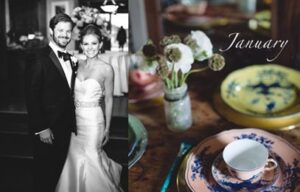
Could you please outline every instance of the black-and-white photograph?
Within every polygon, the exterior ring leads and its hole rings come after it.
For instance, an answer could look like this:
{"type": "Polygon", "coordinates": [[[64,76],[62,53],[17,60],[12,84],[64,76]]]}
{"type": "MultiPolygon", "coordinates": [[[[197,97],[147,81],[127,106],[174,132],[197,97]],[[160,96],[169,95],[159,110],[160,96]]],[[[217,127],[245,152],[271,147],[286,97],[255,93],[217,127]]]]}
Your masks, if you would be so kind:
{"type": "Polygon", "coordinates": [[[128,52],[129,41],[128,0],[1,0],[0,5],[0,59],[0,191],[9,192],[123,192],[128,191],[128,85],[128,52]]]}
{"type": "Polygon", "coordinates": [[[128,180],[130,192],[275,192],[300,192],[300,41],[300,0],[295,0],[129,0],[130,24],[130,57],[128,107],[129,132],[128,180]]]}

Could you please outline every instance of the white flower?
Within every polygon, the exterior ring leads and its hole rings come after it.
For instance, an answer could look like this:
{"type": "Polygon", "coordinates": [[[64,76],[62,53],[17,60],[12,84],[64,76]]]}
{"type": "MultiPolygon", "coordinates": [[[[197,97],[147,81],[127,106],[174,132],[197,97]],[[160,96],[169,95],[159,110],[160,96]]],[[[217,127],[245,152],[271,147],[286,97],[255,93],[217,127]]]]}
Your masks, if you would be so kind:
{"type": "Polygon", "coordinates": [[[76,27],[83,27],[84,25],[84,20],[79,20],[76,25],[78,26],[76,27]]]}
{"type": "Polygon", "coordinates": [[[153,75],[156,73],[156,69],[158,65],[158,62],[156,60],[150,61],[144,60],[139,66],[139,68],[143,71],[144,71],[153,75]]]}
{"type": "Polygon", "coordinates": [[[196,60],[201,61],[202,61],[211,57],[213,53],[213,46],[210,40],[207,35],[203,32],[199,30],[195,31],[191,31],[191,33],[190,37],[196,44],[196,46],[193,46],[191,47],[193,51],[194,57],[196,60]]]}
{"type": "Polygon", "coordinates": [[[82,10],[82,8],[81,7],[77,7],[75,8],[74,8],[73,12],[78,12],[82,10]]]}
{"type": "Polygon", "coordinates": [[[78,61],[78,60],[75,56],[71,56],[71,60],[73,63],[77,63],[78,61]]]}
{"type": "Polygon", "coordinates": [[[104,22],[102,18],[98,16],[96,20],[96,25],[100,26],[103,25],[104,22]]]}
{"type": "Polygon", "coordinates": [[[93,17],[89,16],[85,17],[85,21],[84,19],[85,23],[87,23],[89,24],[93,22],[93,17]]]}
{"type": "Polygon", "coordinates": [[[24,35],[22,35],[19,37],[19,41],[24,42],[28,41],[28,37],[24,35]]]}
{"type": "Polygon", "coordinates": [[[79,20],[75,17],[71,17],[71,18],[74,24],[75,22],[75,25],[78,21],[79,20]]]}
{"type": "Polygon", "coordinates": [[[132,65],[137,66],[138,66],[139,69],[143,71],[154,75],[156,73],[156,69],[158,65],[158,62],[155,60],[150,60],[144,57],[142,52],[138,52],[136,53],[131,55],[130,57],[130,61],[132,65]]]}
{"type": "Polygon", "coordinates": [[[180,69],[182,73],[186,73],[190,71],[191,70],[191,66],[194,61],[192,50],[186,45],[181,43],[177,43],[175,44],[171,44],[165,47],[164,51],[168,61],[169,62],[168,65],[172,71],[173,64],[174,65],[174,69],[177,73],[180,69]],[[170,57],[172,57],[171,59],[170,61],[170,57]]]}

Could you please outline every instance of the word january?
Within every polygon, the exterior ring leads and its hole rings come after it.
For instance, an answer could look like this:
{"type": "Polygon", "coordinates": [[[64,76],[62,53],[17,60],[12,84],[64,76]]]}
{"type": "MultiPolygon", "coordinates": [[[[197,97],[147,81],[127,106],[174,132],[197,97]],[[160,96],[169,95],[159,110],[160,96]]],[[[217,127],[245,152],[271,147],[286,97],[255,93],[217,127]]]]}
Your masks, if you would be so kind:
{"type": "Polygon", "coordinates": [[[278,46],[281,48],[279,52],[272,58],[267,58],[265,59],[269,62],[271,62],[278,58],[281,53],[287,44],[288,42],[288,40],[271,40],[271,39],[266,41],[258,40],[252,40],[238,39],[240,33],[231,33],[227,36],[230,38],[234,37],[233,38],[229,46],[225,49],[218,49],[222,52],[225,52],[232,48],[245,49],[245,48],[252,49],[252,48],[259,49],[273,49],[277,47],[278,46]]]}

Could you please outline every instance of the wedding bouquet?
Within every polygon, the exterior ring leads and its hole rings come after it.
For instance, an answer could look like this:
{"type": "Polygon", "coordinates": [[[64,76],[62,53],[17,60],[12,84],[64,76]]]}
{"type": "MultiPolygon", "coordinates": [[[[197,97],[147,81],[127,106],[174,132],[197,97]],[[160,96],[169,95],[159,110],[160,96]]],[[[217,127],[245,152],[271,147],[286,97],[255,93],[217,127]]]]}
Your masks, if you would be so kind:
{"type": "Polygon", "coordinates": [[[153,41],[148,41],[143,47],[141,52],[139,53],[143,59],[143,63],[140,67],[141,70],[146,71],[150,73],[154,73],[159,75],[163,81],[166,88],[170,89],[174,89],[184,84],[187,78],[191,73],[198,72],[202,71],[208,68],[212,69],[214,71],[218,71],[222,69],[225,65],[225,61],[224,57],[220,55],[213,52],[213,47],[211,42],[204,32],[199,30],[197,31],[193,31],[186,37],[182,40],[178,35],[165,36],[160,42],[160,46],[162,47],[162,53],[159,53],[156,47],[152,42],[153,41]],[[204,60],[208,60],[208,66],[202,68],[198,68],[192,69],[192,65],[196,65],[197,63],[201,62],[205,63],[204,60]]]}

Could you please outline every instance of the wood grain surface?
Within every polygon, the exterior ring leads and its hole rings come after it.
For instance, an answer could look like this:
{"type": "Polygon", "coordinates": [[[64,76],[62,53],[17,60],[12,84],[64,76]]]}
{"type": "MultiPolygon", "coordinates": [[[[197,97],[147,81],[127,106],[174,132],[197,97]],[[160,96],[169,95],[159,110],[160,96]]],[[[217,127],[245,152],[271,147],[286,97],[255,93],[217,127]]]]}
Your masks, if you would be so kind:
{"type": "MultiPolygon", "coordinates": [[[[195,144],[207,137],[213,135],[222,131],[234,128],[241,128],[241,126],[235,125],[218,115],[214,108],[212,101],[213,90],[218,86],[226,73],[220,72],[211,72],[209,71],[205,73],[192,75],[188,82],[189,88],[189,94],[191,98],[193,118],[193,125],[189,130],[178,133],[170,131],[167,127],[166,128],[163,104],[163,98],[157,98],[149,101],[133,104],[129,104],[129,112],[141,120],[148,132],[148,145],[144,154],[140,160],[129,170],[129,179],[129,192],[154,192],[159,191],[170,167],[177,154],[180,144],[183,140],[191,142],[195,144]]],[[[292,130],[281,132],[272,132],[281,136],[299,148],[300,148],[300,128],[296,128],[292,130]]],[[[176,192],[176,172],[172,179],[168,192],[176,192]]]]}

